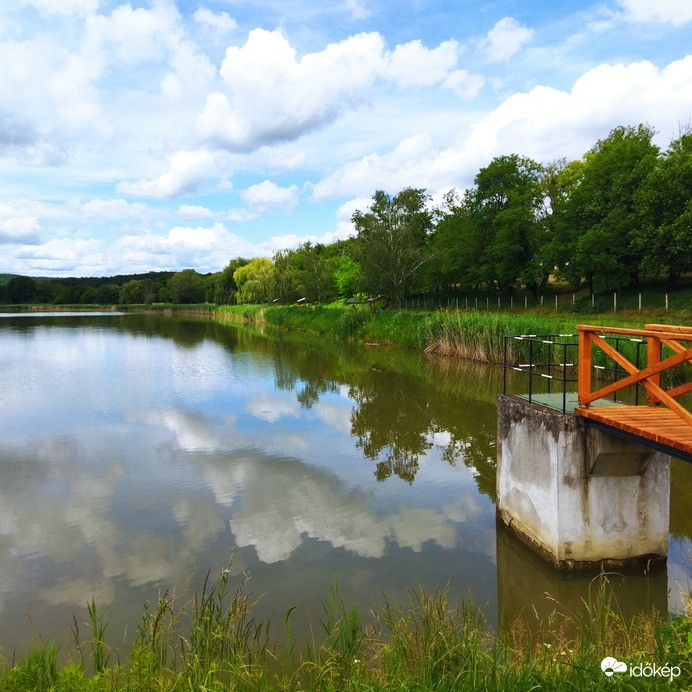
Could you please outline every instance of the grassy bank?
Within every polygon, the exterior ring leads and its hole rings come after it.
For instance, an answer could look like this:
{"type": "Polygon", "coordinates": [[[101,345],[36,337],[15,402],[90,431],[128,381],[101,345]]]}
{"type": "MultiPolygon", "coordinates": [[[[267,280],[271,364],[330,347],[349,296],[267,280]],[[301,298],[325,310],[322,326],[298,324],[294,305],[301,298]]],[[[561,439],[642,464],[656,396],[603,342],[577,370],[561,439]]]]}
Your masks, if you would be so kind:
{"type": "Polygon", "coordinates": [[[253,599],[244,580],[233,588],[226,569],[213,586],[207,584],[201,593],[176,595],[166,592],[155,605],[145,605],[132,650],[125,654],[110,647],[104,639],[107,625],[95,603],[90,604],[91,622],[81,626],[75,621],[70,642],[61,649],[53,642],[37,642],[22,660],[0,664],[0,690],[66,691],[97,690],[270,690],[371,691],[408,690],[560,690],[611,689],[614,683],[625,689],[688,689],[692,681],[692,618],[682,615],[665,622],[650,612],[626,622],[610,595],[607,578],[594,579],[594,595],[580,613],[561,613],[559,603],[549,623],[533,633],[520,621],[505,625],[498,636],[486,624],[482,611],[471,603],[451,604],[445,592],[410,591],[408,603],[391,602],[384,596],[365,619],[338,590],[338,581],[324,601],[318,631],[308,643],[297,643],[291,636],[289,607],[277,644],[267,624],[253,619],[253,599]],[[600,662],[608,655],[628,664],[628,671],[613,679],[604,674],[600,662]],[[670,668],[667,677],[636,677],[637,665],[670,668]]]}
{"type": "MultiPolygon", "coordinates": [[[[525,311],[427,310],[379,310],[375,313],[366,305],[294,306],[257,305],[217,306],[209,304],[193,305],[174,305],[168,304],[144,305],[92,306],[88,309],[159,312],[163,314],[185,314],[266,325],[276,328],[340,339],[347,339],[373,344],[385,344],[421,349],[431,353],[482,362],[503,362],[505,336],[523,334],[561,334],[574,333],[576,324],[593,324],[605,326],[643,327],[645,323],[690,324],[690,312],[685,309],[679,310],[651,309],[640,311],[592,311],[587,303],[582,303],[583,312],[554,311],[543,309],[525,311]]],[[[517,341],[510,345],[510,359],[521,359],[523,345],[517,341]]],[[[36,310],[37,306],[12,306],[16,309],[36,310]]]]}
{"type": "MultiPolygon", "coordinates": [[[[588,324],[641,327],[648,322],[687,324],[690,317],[686,311],[668,312],[660,310],[637,312],[568,314],[543,311],[514,313],[508,312],[384,310],[374,313],[364,306],[293,307],[259,306],[223,306],[215,309],[217,315],[226,319],[257,322],[279,328],[371,343],[388,344],[423,349],[431,353],[483,362],[503,362],[505,335],[532,334],[559,334],[574,333],[576,324],[588,324]]],[[[521,358],[522,343],[515,342],[509,346],[517,352],[509,352],[512,358],[521,358]]]]}

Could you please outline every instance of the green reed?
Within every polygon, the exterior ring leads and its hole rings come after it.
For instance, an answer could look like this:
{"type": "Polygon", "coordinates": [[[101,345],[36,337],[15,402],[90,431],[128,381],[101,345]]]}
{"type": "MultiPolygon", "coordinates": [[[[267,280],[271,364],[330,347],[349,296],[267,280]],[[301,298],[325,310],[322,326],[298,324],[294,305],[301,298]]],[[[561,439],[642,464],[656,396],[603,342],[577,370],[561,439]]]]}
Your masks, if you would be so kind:
{"type": "Polygon", "coordinates": [[[554,612],[538,631],[528,628],[524,621],[502,622],[497,633],[486,622],[483,609],[475,606],[471,599],[454,605],[445,590],[411,589],[405,602],[383,597],[366,616],[348,603],[336,580],[328,597],[322,601],[321,634],[298,646],[290,630],[291,606],[285,613],[283,638],[276,643],[269,635],[269,623],[256,621],[251,612],[259,600],[249,592],[247,575],[232,587],[228,568],[211,585],[208,578],[200,593],[164,593],[154,606],[146,603],[131,652],[119,652],[104,643],[107,624],[93,600],[89,606],[91,638],[84,646],[76,631],[74,647],[62,651],[53,642],[37,641],[23,659],[0,662],[0,691],[156,690],[353,691],[436,690],[612,690],[614,684],[623,689],[659,689],[660,681],[609,679],[599,665],[606,654],[631,663],[650,662],[678,667],[681,675],[665,682],[665,689],[688,689],[692,681],[692,612],[667,619],[651,611],[626,619],[613,596],[606,573],[595,578],[581,609],[570,612],[556,601],[554,612]]]}

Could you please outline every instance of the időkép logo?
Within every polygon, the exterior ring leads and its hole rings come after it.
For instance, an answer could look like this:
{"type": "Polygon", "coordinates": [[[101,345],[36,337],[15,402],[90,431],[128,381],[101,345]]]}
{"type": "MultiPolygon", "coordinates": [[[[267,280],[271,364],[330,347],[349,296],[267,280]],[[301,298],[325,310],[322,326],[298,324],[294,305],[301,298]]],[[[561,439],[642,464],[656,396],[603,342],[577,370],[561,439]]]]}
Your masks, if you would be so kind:
{"type": "Polygon", "coordinates": [[[601,668],[606,676],[610,677],[614,676],[618,677],[629,672],[629,677],[648,678],[657,678],[668,679],[670,683],[682,673],[679,666],[661,666],[654,663],[640,663],[635,665],[629,666],[625,663],[619,661],[613,657],[605,657],[601,663],[601,668]]]}

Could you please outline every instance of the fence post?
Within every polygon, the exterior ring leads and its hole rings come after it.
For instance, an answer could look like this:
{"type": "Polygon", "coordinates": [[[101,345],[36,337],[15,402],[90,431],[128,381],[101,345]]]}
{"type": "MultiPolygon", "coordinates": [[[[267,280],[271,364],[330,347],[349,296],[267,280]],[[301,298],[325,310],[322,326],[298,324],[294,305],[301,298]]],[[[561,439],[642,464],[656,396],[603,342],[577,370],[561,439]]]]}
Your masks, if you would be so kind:
{"type": "Polygon", "coordinates": [[[642,297],[640,292],[638,295],[638,309],[641,313],[642,305],[642,297]]]}
{"type": "Polygon", "coordinates": [[[573,305],[575,305],[575,295],[573,292],[572,299],[573,305]]]}
{"type": "Polygon", "coordinates": [[[594,295],[592,292],[591,296],[592,308],[594,308],[595,304],[594,295]]]}
{"type": "MultiPolygon", "coordinates": [[[[655,337],[649,336],[647,338],[647,368],[653,367],[660,362],[661,354],[661,340],[655,337]]],[[[655,395],[647,390],[647,400],[649,404],[654,404],[659,402],[661,400],[655,395]]],[[[660,372],[646,379],[659,386],[660,386],[660,372]]]]}
{"type": "Polygon", "coordinates": [[[614,292],[613,297],[614,309],[615,313],[617,310],[617,292],[614,292]]]}
{"type": "Polygon", "coordinates": [[[556,313],[558,310],[558,297],[556,293],[555,298],[555,307],[556,313]]]}
{"type": "Polygon", "coordinates": [[[540,306],[543,307],[543,303],[544,297],[545,296],[541,295],[540,306]]]}
{"type": "Polygon", "coordinates": [[[489,299],[487,296],[486,301],[486,310],[489,310],[489,299]]]}
{"type": "Polygon", "coordinates": [[[668,294],[665,294],[665,309],[667,312],[669,307],[668,298],[668,294]]]}
{"type": "Polygon", "coordinates": [[[591,341],[589,333],[580,329],[579,334],[578,391],[578,399],[580,406],[582,398],[586,396],[590,393],[591,383],[591,341]]]}
{"type": "Polygon", "coordinates": [[[500,308],[500,296],[498,296],[498,311],[500,308]]]}
{"type": "Polygon", "coordinates": [[[525,310],[527,309],[528,305],[527,306],[528,301],[528,297],[526,295],[525,297],[525,310]]]}

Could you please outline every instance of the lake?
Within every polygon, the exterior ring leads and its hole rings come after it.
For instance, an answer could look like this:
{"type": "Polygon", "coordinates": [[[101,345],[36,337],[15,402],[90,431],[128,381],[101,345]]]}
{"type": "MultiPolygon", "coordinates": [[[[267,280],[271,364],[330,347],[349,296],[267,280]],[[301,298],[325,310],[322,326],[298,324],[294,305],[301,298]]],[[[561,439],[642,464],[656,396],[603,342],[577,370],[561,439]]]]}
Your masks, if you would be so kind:
{"type": "MultiPolygon", "coordinates": [[[[295,605],[290,621],[297,636],[320,635],[321,604],[338,581],[339,592],[366,613],[383,594],[405,600],[408,587],[448,588],[453,599],[472,597],[495,626],[501,608],[511,617],[535,610],[545,616],[556,606],[546,593],[566,607],[576,607],[587,595],[594,575],[556,573],[495,524],[496,395],[502,390],[502,368],[428,357],[422,353],[283,334],[264,334],[256,329],[200,319],[137,314],[24,314],[0,316],[0,648],[21,655],[37,636],[68,640],[74,617],[80,627],[88,618],[86,605],[93,597],[107,617],[109,642],[126,650],[148,601],[153,602],[170,587],[182,597],[229,566],[235,579],[250,574],[249,590],[262,599],[254,614],[271,621],[273,635],[279,639],[285,611],[295,605]]],[[[627,613],[653,605],[662,610],[680,608],[679,584],[688,590],[692,528],[692,466],[674,460],[672,475],[671,531],[668,567],[611,576],[619,603],[627,613]]]]}

